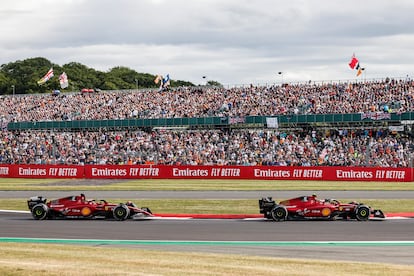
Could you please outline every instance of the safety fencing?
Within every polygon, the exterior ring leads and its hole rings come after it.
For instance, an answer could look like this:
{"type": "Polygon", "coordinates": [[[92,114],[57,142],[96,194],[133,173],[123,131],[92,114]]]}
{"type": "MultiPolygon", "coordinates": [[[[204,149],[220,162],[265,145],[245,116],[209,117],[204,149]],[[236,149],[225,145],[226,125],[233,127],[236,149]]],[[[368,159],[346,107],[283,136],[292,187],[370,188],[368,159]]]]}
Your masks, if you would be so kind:
{"type": "Polygon", "coordinates": [[[273,116],[253,116],[231,117],[204,117],[166,118],[144,119],[137,118],[114,120],[85,120],[63,121],[16,122],[10,122],[7,126],[7,130],[40,130],[49,129],[58,130],[81,129],[116,129],[154,127],[168,127],[191,126],[234,126],[240,124],[261,125],[269,127],[276,127],[274,126],[269,126],[269,118],[276,119],[279,127],[287,126],[294,124],[338,124],[351,123],[355,124],[384,121],[389,123],[406,124],[412,124],[414,120],[414,112],[398,113],[376,112],[368,112],[364,113],[336,114],[294,114],[273,116]]]}

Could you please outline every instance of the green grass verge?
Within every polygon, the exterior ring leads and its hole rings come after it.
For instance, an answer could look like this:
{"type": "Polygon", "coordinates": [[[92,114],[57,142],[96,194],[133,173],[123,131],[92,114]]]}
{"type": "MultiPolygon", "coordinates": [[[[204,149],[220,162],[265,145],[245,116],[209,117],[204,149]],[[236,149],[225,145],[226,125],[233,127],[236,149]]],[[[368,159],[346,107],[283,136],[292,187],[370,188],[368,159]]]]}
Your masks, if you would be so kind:
{"type": "Polygon", "coordinates": [[[343,261],[337,262],[316,260],[290,259],[229,254],[217,254],[147,250],[126,248],[100,248],[88,246],[46,244],[35,244],[1,243],[0,248],[0,275],[7,275],[99,275],[223,275],[266,275],[350,275],[414,275],[414,266],[386,264],[369,264],[358,262],[351,262],[343,261]]]}
{"type": "MultiPolygon", "coordinates": [[[[154,213],[172,213],[195,214],[258,214],[259,210],[258,204],[258,200],[246,199],[215,200],[205,199],[161,199],[148,199],[144,200],[136,199],[128,199],[133,201],[139,206],[149,207],[154,213]]],[[[352,199],[369,205],[375,209],[380,209],[387,213],[404,212],[414,212],[414,199],[352,199]]],[[[20,199],[0,199],[0,209],[11,210],[28,210],[27,205],[27,198],[22,198],[20,199]]],[[[111,202],[125,202],[126,199],[118,199],[105,199],[111,202]]],[[[340,199],[341,202],[347,202],[352,201],[349,199],[340,199]]],[[[275,199],[278,201],[282,199],[275,199]]]]}
{"type": "Polygon", "coordinates": [[[116,191],[127,190],[139,190],[162,191],[166,190],[175,191],[207,191],[211,190],[230,191],[237,190],[241,191],[260,190],[308,190],[312,191],[319,190],[387,190],[414,191],[414,182],[360,182],[320,181],[278,180],[214,180],[196,179],[178,180],[164,179],[158,180],[152,179],[130,180],[115,180],[107,181],[76,179],[29,179],[7,178],[0,178],[0,190],[6,191],[15,190],[35,190],[39,191],[46,190],[51,190],[58,191],[65,190],[69,191],[78,190],[112,190],[116,191]]]}

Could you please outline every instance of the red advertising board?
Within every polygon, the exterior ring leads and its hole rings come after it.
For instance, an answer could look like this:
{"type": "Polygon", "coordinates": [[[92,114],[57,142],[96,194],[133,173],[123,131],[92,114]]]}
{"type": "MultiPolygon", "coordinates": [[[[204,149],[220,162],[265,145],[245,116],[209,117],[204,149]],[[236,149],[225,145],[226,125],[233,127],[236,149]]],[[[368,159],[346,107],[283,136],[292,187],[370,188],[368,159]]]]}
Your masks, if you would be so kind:
{"type": "Polygon", "coordinates": [[[321,180],[344,181],[380,181],[389,182],[393,181],[404,182],[409,182],[413,181],[413,168],[407,168],[353,167],[295,167],[273,166],[187,166],[143,165],[87,165],[83,166],[61,165],[0,165],[0,177],[37,178],[61,178],[118,179],[240,179],[273,180],[321,180]]]}
{"type": "Polygon", "coordinates": [[[84,166],[60,165],[0,165],[0,177],[26,178],[84,178],[84,166]]]}
{"type": "Polygon", "coordinates": [[[319,180],[352,181],[412,181],[412,168],[381,168],[349,167],[311,167],[255,166],[150,166],[146,165],[136,166],[117,166],[85,165],[85,178],[123,178],[128,179],[132,178],[177,179],[236,179],[291,180],[319,180]]]}

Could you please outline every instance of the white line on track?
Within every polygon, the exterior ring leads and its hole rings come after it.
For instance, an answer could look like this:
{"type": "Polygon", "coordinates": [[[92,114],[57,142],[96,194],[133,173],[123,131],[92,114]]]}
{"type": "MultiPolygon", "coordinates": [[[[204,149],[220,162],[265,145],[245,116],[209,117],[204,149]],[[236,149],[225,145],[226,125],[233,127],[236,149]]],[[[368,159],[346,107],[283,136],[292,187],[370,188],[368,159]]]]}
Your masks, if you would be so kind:
{"type": "Polygon", "coordinates": [[[7,213],[29,213],[30,215],[30,211],[26,211],[14,210],[1,210],[0,208],[0,212],[7,213]]]}

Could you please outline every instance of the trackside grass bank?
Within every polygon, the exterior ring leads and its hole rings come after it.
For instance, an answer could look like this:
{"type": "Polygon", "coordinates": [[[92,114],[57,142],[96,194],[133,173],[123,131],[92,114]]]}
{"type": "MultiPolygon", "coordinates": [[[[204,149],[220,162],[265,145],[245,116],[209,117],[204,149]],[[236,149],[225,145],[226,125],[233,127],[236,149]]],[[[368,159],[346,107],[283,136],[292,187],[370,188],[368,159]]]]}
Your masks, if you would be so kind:
{"type": "Polygon", "coordinates": [[[103,248],[88,246],[49,244],[38,244],[0,243],[0,275],[124,275],[235,275],[347,275],[414,275],[414,266],[383,264],[373,264],[353,262],[338,262],[314,260],[289,259],[249,256],[229,254],[191,253],[162,251],[125,248],[103,248]]]}
{"type": "Polygon", "coordinates": [[[213,190],[222,191],[240,191],[263,190],[307,190],[311,191],[320,190],[333,190],[337,191],[344,190],[377,190],[390,191],[394,190],[405,191],[414,191],[414,182],[354,182],[322,181],[292,181],[288,180],[284,181],[276,180],[269,181],[265,180],[206,180],[202,179],[186,180],[177,180],[165,179],[157,180],[153,179],[131,180],[118,180],[114,179],[110,180],[63,179],[29,179],[7,178],[0,178],[0,190],[7,191],[29,190],[76,191],[80,190],[135,191],[143,190],[148,191],[209,191],[213,190]]]}

